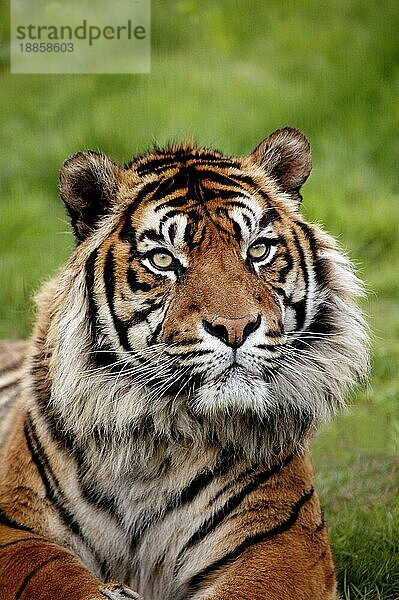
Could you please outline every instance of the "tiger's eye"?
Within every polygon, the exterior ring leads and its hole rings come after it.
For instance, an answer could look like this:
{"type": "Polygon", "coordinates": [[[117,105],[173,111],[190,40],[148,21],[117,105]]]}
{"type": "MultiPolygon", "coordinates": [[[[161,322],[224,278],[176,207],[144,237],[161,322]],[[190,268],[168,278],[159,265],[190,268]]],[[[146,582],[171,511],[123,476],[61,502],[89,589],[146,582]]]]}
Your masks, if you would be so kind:
{"type": "Polygon", "coordinates": [[[270,248],[269,246],[264,243],[254,243],[249,247],[248,252],[248,254],[252,260],[260,260],[264,258],[269,254],[270,248]]]}
{"type": "Polygon", "coordinates": [[[151,262],[153,263],[155,267],[157,267],[161,269],[167,269],[171,267],[173,263],[173,258],[169,253],[165,252],[157,252],[151,255],[151,262]]]}

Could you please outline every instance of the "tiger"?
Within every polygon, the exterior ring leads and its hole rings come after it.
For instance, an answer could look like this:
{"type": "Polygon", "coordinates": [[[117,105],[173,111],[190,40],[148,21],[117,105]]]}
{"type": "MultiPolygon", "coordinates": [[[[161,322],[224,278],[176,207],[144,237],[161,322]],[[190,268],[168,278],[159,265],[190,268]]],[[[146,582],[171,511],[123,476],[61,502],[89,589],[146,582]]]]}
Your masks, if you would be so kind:
{"type": "Polygon", "coordinates": [[[37,295],[37,315],[31,340],[1,342],[0,519],[0,596],[2,600],[114,600],[332,600],[338,598],[335,570],[325,522],[313,481],[310,448],[317,427],[344,406],[348,390],[365,378],[368,368],[368,328],[357,302],[364,289],[348,257],[320,226],[307,221],[301,213],[301,189],[311,171],[311,147],[303,132],[286,126],[269,135],[248,156],[236,157],[189,142],[153,148],[122,167],[98,151],[77,152],[63,163],[60,172],[60,192],[77,242],[66,265],[37,295]]]}

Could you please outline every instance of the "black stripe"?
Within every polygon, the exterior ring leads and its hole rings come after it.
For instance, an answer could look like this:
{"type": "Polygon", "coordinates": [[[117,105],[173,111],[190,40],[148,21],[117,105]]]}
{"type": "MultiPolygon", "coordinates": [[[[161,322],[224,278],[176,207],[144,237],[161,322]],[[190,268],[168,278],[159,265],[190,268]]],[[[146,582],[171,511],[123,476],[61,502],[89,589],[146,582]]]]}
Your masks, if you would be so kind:
{"type": "Polygon", "coordinates": [[[159,185],[159,180],[155,180],[144,185],[142,187],[137,193],[130,206],[127,210],[125,216],[125,221],[120,234],[121,239],[124,240],[129,241],[129,236],[132,232],[132,216],[134,212],[142,201],[146,199],[148,195],[155,191],[159,185]]]}
{"type": "MultiPolygon", "coordinates": [[[[249,476],[254,474],[262,466],[253,464],[242,472],[232,481],[228,483],[214,496],[209,504],[209,506],[215,503],[217,499],[228,491],[229,489],[245,480],[249,476]]],[[[268,472],[271,476],[280,471],[291,462],[294,458],[296,454],[290,453],[285,459],[271,468],[268,472]]]]}
{"type": "Polygon", "coordinates": [[[204,160],[207,161],[212,161],[221,162],[225,161],[234,163],[233,166],[240,163],[232,157],[225,157],[220,151],[213,149],[208,149],[204,148],[196,149],[194,148],[188,156],[192,160],[196,162],[204,160]]]}
{"type": "MultiPolygon", "coordinates": [[[[295,223],[302,231],[309,244],[313,260],[313,270],[317,283],[320,287],[325,289],[330,279],[329,266],[328,261],[318,257],[317,243],[317,239],[310,226],[299,221],[295,223]]],[[[323,303],[317,310],[312,322],[305,330],[309,333],[314,333],[317,340],[317,334],[329,334],[335,332],[335,318],[334,311],[323,303]]],[[[299,337],[293,344],[298,347],[305,346],[310,342],[311,338],[308,337],[302,342],[299,337]]]]}
{"type": "MultiPolygon", "coordinates": [[[[336,332],[336,311],[323,303],[318,309],[316,314],[313,319],[313,322],[307,327],[306,332],[309,334],[314,334],[314,339],[318,340],[318,334],[330,334],[336,332]]],[[[302,341],[300,337],[292,343],[297,347],[302,347],[306,348],[312,339],[308,334],[305,340],[302,341]]]]}
{"type": "MultiPolygon", "coordinates": [[[[232,200],[225,203],[226,206],[236,208],[240,208],[249,212],[252,216],[254,220],[256,219],[256,215],[254,211],[252,209],[245,201],[241,200],[232,200]]],[[[223,195],[219,196],[223,198],[223,196],[225,190],[220,190],[221,194],[223,195]]]]}
{"type": "Polygon", "coordinates": [[[246,226],[250,233],[253,227],[253,224],[249,217],[244,213],[242,213],[242,217],[245,222],[246,226]]]}
{"type": "MultiPolygon", "coordinates": [[[[265,243],[267,245],[272,246],[276,246],[283,243],[284,241],[282,237],[280,236],[279,236],[271,238],[272,237],[261,237],[256,240],[257,244],[261,243],[265,243]]],[[[267,263],[270,264],[270,263],[271,262],[267,263]]]]}
{"type": "Polygon", "coordinates": [[[115,283],[115,263],[113,253],[112,251],[113,247],[110,247],[107,253],[104,271],[104,280],[106,291],[107,302],[121,346],[126,350],[130,352],[131,348],[129,343],[127,334],[128,324],[123,322],[115,313],[114,305],[115,283]]]}
{"type": "Polygon", "coordinates": [[[149,346],[157,342],[158,341],[158,337],[161,332],[162,329],[163,323],[158,323],[154,331],[147,336],[147,345],[149,346]]]}
{"type": "Polygon", "coordinates": [[[153,168],[148,169],[144,169],[144,168],[137,171],[140,176],[144,177],[151,174],[161,176],[165,170],[172,169],[176,169],[178,168],[178,164],[174,161],[171,162],[162,166],[163,165],[153,167],[153,168]]]}
{"type": "MultiPolygon", "coordinates": [[[[81,491],[83,498],[98,508],[107,511],[112,517],[117,519],[120,522],[122,522],[122,517],[119,513],[117,503],[115,498],[104,493],[96,487],[91,476],[88,483],[84,481],[84,477],[81,472],[78,477],[81,491]]],[[[80,464],[80,469],[83,467],[80,464]]]]}
{"type": "MultiPolygon", "coordinates": [[[[89,329],[92,349],[101,349],[98,341],[99,317],[98,308],[95,299],[94,285],[95,277],[95,265],[98,255],[98,249],[95,249],[90,255],[85,264],[86,284],[88,303],[88,313],[89,329]]],[[[98,353],[100,354],[98,362],[103,363],[106,359],[107,363],[114,358],[115,360],[115,355],[110,351],[111,356],[109,356],[104,353],[98,353]]]]}
{"type": "Polygon", "coordinates": [[[52,469],[48,458],[41,444],[32,421],[28,416],[24,425],[24,430],[27,443],[31,456],[45,487],[46,491],[46,496],[58,511],[63,522],[72,532],[81,537],[80,527],[69,510],[65,508],[62,501],[63,493],[60,485],[52,469]]]}
{"type": "Polygon", "coordinates": [[[199,246],[201,242],[202,235],[204,232],[204,228],[202,229],[200,238],[199,240],[195,242],[194,239],[198,230],[195,227],[194,223],[190,222],[188,222],[185,229],[184,236],[184,240],[189,250],[193,250],[194,248],[199,246]]]}
{"type": "MultiPolygon", "coordinates": [[[[76,443],[76,439],[67,431],[60,415],[54,408],[50,402],[50,396],[51,386],[48,382],[49,377],[48,372],[48,363],[49,355],[43,352],[38,352],[32,358],[32,363],[30,373],[32,381],[33,397],[41,419],[46,425],[48,434],[52,437],[52,439],[57,445],[76,457],[79,450],[76,443]]],[[[44,342],[42,339],[37,339],[39,346],[42,346],[44,342]]],[[[98,353],[99,357],[106,353],[98,353]]]]}
{"type": "Polygon", "coordinates": [[[322,515],[320,523],[316,526],[315,531],[316,533],[321,531],[325,529],[326,527],[326,523],[323,515],[322,515]]]}
{"type": "Polygon", "coordinates": [[[207,227],[203,226],[200,234],[198,238],[196,238],[198,239],[193,241],[193,248],[198,247],[200,247],[204,241],[206,237],[206,228],[207,227]]]}
{"type": "MultiPolygon", "coordinates": [[[[250,206],[243,200],[237,200],[231,199],[233,191],[230,189],[221,188],[223,189],[207,190],[207,199],[216,198],[226,200],[228,200],[224,202],[225,207],[230,208],[238,208],[251,214],[255,222],[256,216],[254,212],[250,206]]],[[[250,218],[245,213],[241,213],[245,216],[246,219],[250,218]]],[[[251,221],[251,228],[253,224],[251,221]]],[[[242,190],[240,190],[241,195],[242,190]]]]}
{"type": "Polygon", "coordinates": [[[65,560],[67,557],[67,555],[62,555],[58,554],[49,558],[41,563],[27,575],[24,579],[15,596],[15,600],[19,600],[24,592],[24,591],[31,580],[42,568],[53,562],[57,560],[65,560]]]}
{"type": "Polygon", "coordinates": [[[219,172],[208,169],[203,169],[201,168],[198,170],[201,177],[208,180],[213,183],[217,183],[223,185],[231,187],[233,192],[234,191],[238,190],[238,194],[242,190],[241,183],[248,183],[248,179],[252,187],[256,187],[255,183],[252,179],[245,176],[236,174],[232,175],[223,174],[219,172]]]}
{"type": "Polygon", "coordinates": [[[126,211],[125,216],[125,220],[122,228],[120,232],[120,239],[127,242],[131,243],[133,242],[134,249],[136,249],[135,238],[135,232],[132,226],[132,216],[136,208],[136,204],[133,202],[126,211]]]}
{"type": "Polygon", "coordinates": [[[118,362],[118,357],[108,344],[104,340],[105,336],[101,328],[98,309],[95,299],[94,283],[95,279],[95,266],[98,255],[98,249],[95,249],[90,255],[86,262],[85,268],[87,296],[88,300],[88,316],[91,347],[93,351],[90,355],[90,361],[102,366],[107,365],[111,367],[113,363],[118,362]],[[100,331],[103,334],[101,344],[100,344],[98,332],[100,331]]]}
{"type": "Polygon", "coordinates": [[[259,344],[255,346],[257,347],[256,348],[263,350],[269,351],[270,352],[274,352],[279,351],[280,348],[284,346],[284,344],[271,345],[269,344],[259,344]]]}
{"type": "Polygon", "coordinates": [[[188,167],[188,196],[192,199],[203,205],[205,198],[203,192],[200,176],[199,172],[194,168],[188,167]]]}
{"type": "Polygon", "coordinates": [[[283,337],[283,335],[282,330],[270,330],[265,333],[266,338],[267,337],[274,338],[279,338],[283,337]]]}
{"type": "Polygon", "coordinates": [[[193,502],[196,496],[202,491],[217,477],[227,472],[233,465],[237,459],[237,452],[228,445],[221,452],[213,468],[206,468],[198,473],[186,487],[181,490],[167,501],[165,505],[157,514],[153,515],[151,521],[144,525],[141,529],[138,536],[132,539],[131,546],[133,550],[138,543],[140,538],[148,528],[152,526],[167,514],[185,504],[193,502]]]}
{"type": "Polygon", "coordinates": [[[34,430],[34,426],[31,422],[29,417],[27,417],[24,424],[24,432],[27,444],[31,457],[33,463],[34,463],[46,490],[46,496],[52,503],[55,498],[55,491],[47,475],[47,468],[52,475],[52,471],[50,466],[34,430]]]}
{"type": "Polygon", "coordinates": [[[302,270],[305,290],[304,297],[298,302],[290,304],[295,311],[296,315],[296,329],[300,330],[303,328],[306,318],[307,300],[308,296],[309,280],[309,276],[308,269],[303,248],[301,243],[298,238],[296,231],[294,231],[294,236],[296,244],[300,259],[300,266],[302,270]]]}
{"type": "MultiPolygon", "coordinates": [[[[317,283],[321,288],[325,288],[330,278],[328,262],[324,259],[318,257],[318,252],[317,239],[313,231],[309,225],[299,221],[296,223],[301,229],[305,237],[309,244],[312,255],[314,272],[317,283]]],[[[320,333],[328,334],[334,332],[335,328],[333,312],[327,306],[323,305],[318,308],[316,315],[313,318],[313,322],[307,327],[307,332],[314,333],[316,337],[320,333]]],[[[295,345],[300,346],[301,341],[297,340],[295,345]]],[[[309,342],[309,338],[302,344],[304,345],[309,342]]]]}
{"type": "Polygon", "coordinates": [[[28,415],[25,421],[24,428],[27,443],[31,456],[46,489],[46,496],[57,510],[63,522],[74,534],[78,536],[83,543],[93,554],[98,564],[100,564],[101,560],[94,548],[85,538],[78,523],[73,515],[65,505],[65,497],[59,482],[52,469],[49,460],[39,439],[33,423],[28,415]]]}
{"type": "Polygon", "coordinates": [[[41,444],[33,423],[28,415],[24,425],[24,430],[27,443],[31,456],[45,487],[46,491],[46,496],[58,511],[62,520],[67,527],[84,541],[79,525],[75,520],[72,514],[63,504],[63,494],[61,486],[52,469],[48,458],[41,444]]]}
{"type": "Polygon", "coordinates": [[[180,189],[184,188],[184,182],[180,176],[180,171],[176,175],[164,179],[158,180],[158,185],[156,189],[152,194],[151,201],[156,201],[164,198],[169,195],[173,193],[177,193],[180,189]]]}
{"type": "Polygon", "coordinates": [[[13,546],[18,545],[21,543],[32,541],[43,541],[43,539],[38,537],[26,537],[28,538],[23,538],[9,542],[2,544],[0,544],[0,549],[4,549],[4,548],[13,546]]]}
{"type": "MultiPolygon", "coordinates": [[[[264,198],[268,200],[268,196],[265,191],[259,188],[259,184],[249,176],[242,173],[224,174],[214,170],[206,168],[210,163],[210,166],[217,169],[218,166],[222,168],[233,167],[240,168],[240,164],[233,159],[229,159],[209,157],[194,156],[182,153],[181,156],[177,154],[171,159],[173,163],[183,159],[186,164],[190,159],[194,162],[188,166],[182,165],[174,177],[170,177],[163,181],[154,196],[154,199],[164,196],[174,181],[174,183],[180,182],[187,178],[187,171],[196,171],[196,178],[206,178],[213,182],[228,186],[245,184],[264,198]]],[[[143,190],[139,192],[135,200],[135,206],[159,184],[159,180],[145,185],[143,190]]],[[[149,173],[151,163],[149,163],[137,168],[139,174],[149,173]]],[[[158,163],[165,160],[162,158],[158,163]]]]}
{"type": "Polygon", "coordinates": [[[268,206],[265,213],[261,218],[259,222],[259,228],[261,229],[265,228],[271,223],[276,221],[280,219],[280,216],[277,211],[275,207],[271,206],[268,206]]]}
{"type": "Polygon", "coordinates": [[[175,342],[174,341],[174,346],[184,346],[196,344],[201,342],[202,340],[199,338],[190,338],[192,339],[187,339],[175,342]]]}
{"type": "Polygon", "coordinates": [[[142,281],[139,281],[137,277],[137,272],[131,267],[129,267],[127,275],[127,280],[131,290],[135,293],[139,291],[146,292],[150,291],[153,287],[153,285],[142,281]]]}
{"type": "MultiPolygon", "coordinates": [[[[292,459],[294,455],[290,454],[282,463],[279,463],[271,468],[259,473],[237,494],[229,498],[225,504],[210,517],[203,522],[198,530],[191,536],[178,555],[177,564],[182,555],[191,547],[201,541],[213,530],[220,525],[231,512],[238,507],[245,497],[264,483],[275,474],[283,469],[292,459]]],[[[212,501],[213,504],[217,498],[233,484],[229,483],[224,489],[220,491],[212,501]]]]}
{"type": "MultiPolygon", "coordinates": [[[[185,195],[176,195],[178,196],[173,196],[169,199],[156,206],[156,207],[153,212],[158,212],[162,210],[163,208],[168,207],[180,207],[184,206],[190,202],[190,199],[185,195]]],[[[185,189],[183,188],[179,188],[181,189],[175,190],[175,193],[177,193],[185,189]]]]}
{"type": "Polygon", "coordinates": [[[242,186],[238,188],[243,190],[242,184],[249,186],[254,194],[260,195],[264,200],[270,200],[268,194],[260,187],[258,183],[254,181],[251,177],[243,174],[234,173],[234,174],[225,175],[213,171],[200,169],[200,173],[214,183],[218,183],[222,185],[229,186],[235,186],[233,185],[242,186]]]}
{"type": "Polygon", "coordinates": [[[242,182],[253,187],[258,187],[255,181],[250,177],[242,173],[221,173],[218,171],[208,169],[198,168],[202,178],[206,178],[212,181],[219,183],[223,183],[227,185],[240,185],[242,182]]]}
{"type": "Polygon", "coordinates": [[[243,212],[242,211],[241,215],[249,232],[251,232],[253,228],[253,224],[251,220],[248,216],[248,215],[243,212]]]}
{"type": "Polygon", "coordinates": [[[256,533],[247,537],[234,549],[221,558],[215,561],[192,578],[189,583],[190,592],[192,592],[207,578],[216,571],[238,558],[245,550],[270,538],[281,534],[290,529],[295,523],[298,518],[301,509],[312,497],[314,493],[313,486],[309,491],[305,492],[292,507],[291,514],[287,519],[276,526],[266,531],[256,533]]]}
{"type": "Polygon", "coordinates": [[[152,241],[159,243],[163,241],[164,241],[163,236],[158,232],[154,229],[148,229],[143,231],[140,235],[138,239],[140,241],[142,241],[146,238],[152,241]]]}
{"type": "Polygon", "coordinates": [[[204,214],[201,214],[199,210],[197,210],[197,207],[201,207],[203,210],[205,207],[205,215],[206,213],[206,208],[203,202],[199,203],[193,204],[191,204],[189,209],[186,210],[184,214],[186,215],[187,219],[191,219],[191,221],[195,224],[197,224],[204,219],[204,214]]]}
{"type": "Polygon", "coordinates": [[[129,327],[133,326],[145,321],[150,314],[163,306],[163,301],[157,302],[154,301],[150,307],[134,312],[132,317],[129,321],[129,327]]]}
{"type": "Polygon", "coordinates": [[[192,250],[193,238],[195,234],[195,231],[194,226],[192,222],[188,222],[185,228],[185,230],[183,236],[184,241],[190,250],[192,250]]]}
{"type": "Polygon", "coordinates": [[[309,244],[312,254],[313,260],[316,261],[318,252],[317,247],[317,243],[315,235],[313,231],[309,225],[300,221],[296,221],[296,225],[301,229],[305,237],[309,244]]]}
{"type": "MultiPolygon", "coordinates": [[[[136,168],[138,174],[142,176],[149,173],[166,170],[174,167],[177,168],[182,166],[182,158],[186,162],[190,161],[194,164],[207,165],[223,168],[240,168],[240,162],[232,158],[226,158],[222,156],[218,157],[213,154],[206,153],[198,155],[188,151],[181,154],[177,153],[171,156],[170,155],[153,158],[148,160],[142,165],[138,165],[136,168]]],[[[134,166],[134,160],[127,165],[127,168],[134,166]]]]}
{"type": "MultiPolygon", "coordinates": [[[[149,159],[143,164],[136,167],[137,173],[142,176],[145,174],[158,171],[159,170],[165,170],[172,167],[177,167],[176,157],[172,156],[158,156],[155,158],[149,159]]],[[[128,165],[127,164],[127,168],[131,167],[134,163],[134,161],[128,165]]]]}
{"type": "MultiPolygon", "coordinates": [[[[38,352],[32,358],[32,364],[30,370],[35,403],[40,415],[41,419],[46,423],[49,433],[55,441],[69,451],[73,452],[75,445],[74,440],[70,434],[63,426],[59,415],[54,408],[50,401],[51,384],[49,383],[48,364],[48,358],[45,352],[38,352]]],[[[40,347],[44,344],[43,340],[38,340],[40,347]]]]}
{"type": "MultiPolygon", "coordinates": [[[[280,269],[278,273],[279,277],[278,281],[280,282],[278,283],[285,283],[287,275],[291,270],[293,267],[293,261],[290,250],[288,248],[283,255],[282,253],[282,258],[286,260],[284,261],[286,262],[285,266],[280,269]]],[[[283,236],[281,236],[281,237],[285,244],[285,242],[283,236]]]]}
{"type": "Polygon", "coordinates": [[[186,352],[174,352],[170,350],[166,352],[167,355],[171,357],[178,357],[181,359],[188,358],[192,358],[192,357],[196,358],[207,355],[211,354],[215,354],[213,350],[205,349],[202,350],[198,349],[193,349],[193,350],[186,352]]]}
{"type": "MultiPolygon", "coordinates": [[[[93,504],[96,508],[100,508],[107,511],[111,516],[120,522],[124,521],[118,511],[118,507],[115,497],[104,494],[96,485],[91,474],[88,475],[88,470],[87,457],[84,449],[77,447],[73,451],[78,465],[77,470],[78,478],[81,494],[85,500],[93,504]]],[[[105,434],[97,430],[92,433],[97,442],[103,446],[105,434]]]]}
{"type": "Polygon", "coordinates": [[[234,237],[236,240],[238,244],[240,244],[242,239],[242,234],[241,227],[233,218],[232,223],[234,233],[234,237]]]}
{"type": "Polygon", "coordinates": [[[210,156],[206,157],[199,156],[198,159],[196,157],[196,163],[200,166],[211,166],[215,168],[220,168],[224,169],[231,168],[235,168],[239,169],[241,165],[238,161],[234,161],[234,159],[217,158],[217,157],[214,158],[210,156]]]}
{"type": "MultiPolygon", "coordinates": [[[[218,185],[222,185],[225,187],[220,187],[212,188],[204,187],[206,200],[212,200],[216,199],[227,200],[226,205],[242,204],[240,200],[234,200],[235,197],[242,197],[243,192],[243,188],[233,184],[231,181],[229,184],[226,183],[218,185]]],[[[248,205],[243,202],[246,209],[251,210],[248,205]]]]}
{"type": "Polygon", "coordinates": [[[174,509],[178,506],[193,501],[197,494],[201,491],[215,479],[215,477],[227,472],[233,465],[237,458],[232,448],[228,447],[222,450],[222,452],[216,464],[213,469],[206,469],[202,471],[189,483],[187,487],[183,489],[173,503],[167,505],[167,509],[170,510],[174,509]],[[178,502],[176,505],[176,499],[178,502]]]}
{"type": "MultiPolygon", "coordinates": [[[[219,233],[224,233],[228,235],[226,236],[231,236],[231,231],[226,227],[219,222],[213,219],[211,214],[212,213],[208,212],[208,215],[214,226],[215,226],[219,233]]],[[[228,220],[230,220],[230,216],[229,212],[227,208],[223,206],[215,208],[215,212],[218,217],[224,217],[228,220]]]]}
{"type": "Polygon", "coordinates": [[[173,244],[176,236],[177,230],[177,224],[174,222],[173,222],[169,225],[167,234],[171,243],[173,244]]]}
{"type": "Polygon", "coordinates": [[[94,285],[95,265],[98,255],[98,249],[95,249],[90,255],[86,262],[85,267],[86,281],[86,285],[88,296],[90,326],[93,335],[96,330],[96,328],[98,321],[98,313],[97,306],[94,299],[94,285]]]}
{"type": "Polygon", "coordinates": [[[187,214],[186,213],[183,209],[172,209],[163,215],[159,222],[159,228],[161,229],[162,226],[166,221],[175,216],[183,214],[187,214]]]}
{"type": "Polygon", "coordinates": [[[299,331],[303,328],[306,318],[306,299],[304,299],[296,303],[291,302],[287,305],[295,311],[296,326],[296,330],[299,331]]]}
{"type": "Polygon", "coordinates": [[[22,531],[33,532],[33,530],[29,527],[16,521],[10,517],[0,508],[0,524],[2,524],[14,529],[17,529],[22,531]]]}

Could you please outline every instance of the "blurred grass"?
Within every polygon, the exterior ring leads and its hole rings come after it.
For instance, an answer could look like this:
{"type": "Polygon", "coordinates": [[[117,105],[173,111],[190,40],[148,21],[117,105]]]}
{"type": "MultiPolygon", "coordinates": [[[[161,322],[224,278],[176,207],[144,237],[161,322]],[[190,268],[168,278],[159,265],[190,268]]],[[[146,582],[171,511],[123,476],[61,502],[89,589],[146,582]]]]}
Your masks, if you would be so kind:
{"type": "Polygon", "coordinates": [[[397,473],[399,321],[398,293],[399,213],[397,167],[399,155],[399,67],[399,5],[396,0],[331,0],[328,4],[312,0],[301,3],[292,0],[242,3],[237,0],[152,0],[152,75],[9,75],[7,47],[7,9],[0,9],[2,38],[1,72],[0,241],[0,338],[29,336],[32,320],[31,294],[63,263],[71,248],[72,238],[57,191],[57,170],[65,157],[79,149],[100,149],[122,163],[151,144],[186,138],[236,154],[247,153],[271,131],[286,124],[301,128],[311,140],[315,169],[304,189],[304,213],[338,237],[355,261],[370,293],[364,304],[373,332],[373,374],[369,386],[355,395],[352,409],[324,428],[317,437],[314,454],[318,486],[327,515],[341,590],[345,600],[376,599],[392,600],[399,597],[399,522],[397,473]]]}

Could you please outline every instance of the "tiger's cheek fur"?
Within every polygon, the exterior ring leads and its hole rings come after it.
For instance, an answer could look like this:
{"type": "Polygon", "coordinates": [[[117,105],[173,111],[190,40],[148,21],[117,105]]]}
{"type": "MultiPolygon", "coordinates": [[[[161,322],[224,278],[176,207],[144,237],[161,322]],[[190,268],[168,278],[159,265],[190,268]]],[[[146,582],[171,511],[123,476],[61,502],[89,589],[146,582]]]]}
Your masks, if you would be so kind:
{"type": "Polygon", "coordinates": [[[100,307],[99,316],[105,332],[112,341],[115,348],[123,352],[144,349],[156,341],[157,333],[169,303],[170,289],[170,283],[161,278],[157,280],[154,276],[147,272],[137,257],[131,253],[131,247],[129,243],[121,241],[118,232],[100,246],[96,263],[97,280],[96,293],[100,307]]]}

